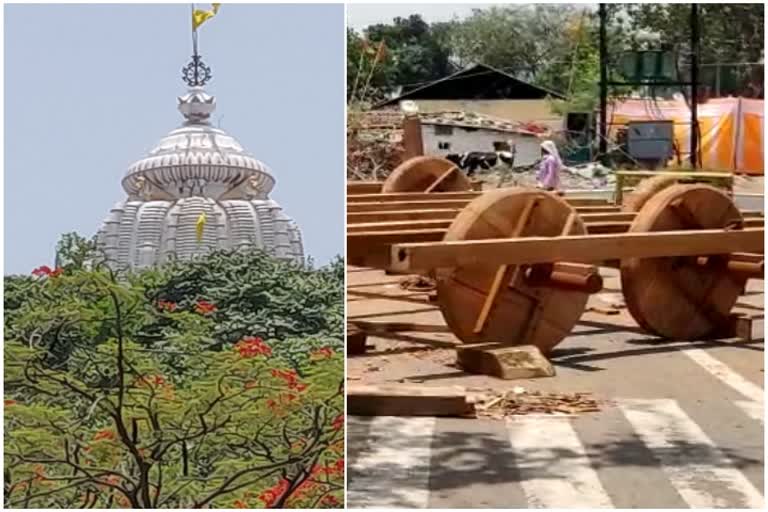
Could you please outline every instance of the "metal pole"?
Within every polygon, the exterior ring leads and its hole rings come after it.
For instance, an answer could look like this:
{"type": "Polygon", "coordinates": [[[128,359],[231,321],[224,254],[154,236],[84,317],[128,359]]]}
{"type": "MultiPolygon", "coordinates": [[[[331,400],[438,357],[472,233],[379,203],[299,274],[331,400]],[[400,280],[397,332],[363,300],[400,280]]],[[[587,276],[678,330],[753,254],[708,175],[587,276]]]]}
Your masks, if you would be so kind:
{"type": "Polygon", "coordinates": [[[599,141],[599,152],[604,160],[607,150],[607,83],[608,79],[607,72],[607,40],[606,29],[607,15],[606,4],[600,2],[599,7],[599,17],[600,23],[599,38],[600,76],[600,117],[598,133],[599,141]]]}
{"type": "Polygon", "coordinates": [[[698,156],[698,115],[697,108],[699,72],[698,68],[699,52],[699,35],[698,12],[698,4],[692,2],[690,19],[691,29],[691,113],[690,159],[692,168],[695,169],[699,167],[698,156]]]}

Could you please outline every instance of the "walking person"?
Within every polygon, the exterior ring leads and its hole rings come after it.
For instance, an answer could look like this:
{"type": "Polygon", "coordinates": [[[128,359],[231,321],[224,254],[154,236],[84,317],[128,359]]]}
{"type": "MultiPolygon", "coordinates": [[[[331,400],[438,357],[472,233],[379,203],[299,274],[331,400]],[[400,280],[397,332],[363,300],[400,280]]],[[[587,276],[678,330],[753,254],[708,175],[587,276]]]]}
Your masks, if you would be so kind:
{"type": "Polygon", "coordinates": [[[538,186],[548,191],[554,191],[559,193],[560,181],[560,175],[563,165],[556,146],[552,140],[546,140],[541,143],[542,158],[537,176],[538,186]]]}

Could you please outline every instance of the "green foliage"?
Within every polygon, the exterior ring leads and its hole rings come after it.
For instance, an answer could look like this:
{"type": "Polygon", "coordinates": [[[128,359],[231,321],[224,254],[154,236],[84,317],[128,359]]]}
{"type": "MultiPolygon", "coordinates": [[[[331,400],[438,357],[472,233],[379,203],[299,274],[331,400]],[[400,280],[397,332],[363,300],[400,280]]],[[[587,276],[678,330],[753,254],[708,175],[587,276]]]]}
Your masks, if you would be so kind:
{"type": "Polygon", "coordinates": [[[347,75],[348,99],[350,103],[362,102],[370,103],[382,100],[389,94],[398,91],[401,86],[405,89],[410,89],[448,75],[454,69],[449,62],[449,50],[443,41],[451,24],[442,23],[429,25],[419,15],[415,14],[406,18],[396,17],[391,24],[378,24],[367,27],[362,36],[349,28],[347,32],[347,75]],[[386,51],[380,59],[374,58],[380,41],[384,41],[386,51]]]}
{"type": "Polygon", "coordinates": [[[341,340],[343,309],[343,266],[340,260],[324,268],[314,269],[275,260],[258,251],[214,254],[201,259],[119,277],[102,266],[72,265],[66,270],[36,277],[6,276],[5,409],[5,507],[50,508],[335,507],[343,503],[343,353],[341,340]]]}
{"type": "MultiPolygon", "coordinates": [[[[371,85],[377,99],[397,91],[445,77],[452,71],[476,63],[483,63],[566,95],[568,101],[554,101],[553,107],[556,112],[592,110],[597,103],[599,72],[599,21],[596,7],[569,4],[509,5],[474,10],[466,19],[427,24],[417,15],[395,19],[392,23],[369,26],[364,32],[371,41],[386,40],[387,46],[393,48],[393,58],[378,67],[372,75],[371,85]]],[[[690,50],[690,4],[642,4],[607,4],[608,20],[609,62],[613,65],[624,50],[640,48],[644,35],[657,34],[654,50],[663,47],[677,52],[680,66],[685,68],[690,50]]],[[[761,62],[763,57],[764,23],[764,4],[720,4],[699,5],[701,30],[700,59],[703,64],[719,62],[761,62]]],[[[762,90],[762,66],[728,68],[728,75],[734,75],[732,81],[762,90]]],[[[348,34],[348,87],[352,86],[358,67],[362,37],[351,30],[348,34]]],[[[612,91],[621,95],[627,91],[612,91]]]]}

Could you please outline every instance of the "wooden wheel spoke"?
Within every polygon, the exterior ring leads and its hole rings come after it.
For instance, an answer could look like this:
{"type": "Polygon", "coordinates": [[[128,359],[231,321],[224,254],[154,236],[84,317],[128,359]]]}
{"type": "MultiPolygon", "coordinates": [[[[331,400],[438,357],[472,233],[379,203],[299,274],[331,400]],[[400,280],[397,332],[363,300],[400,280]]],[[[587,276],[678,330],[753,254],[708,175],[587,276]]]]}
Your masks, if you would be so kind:
{"type": "Polygon", "coordinates": [[[447,179],[452,176],[454,172],[458,171],[458,166],[453,166],[441,175],[431,184],[429,186],[425,191],[425,193],[429,193],[434,191],[447,179]]]}

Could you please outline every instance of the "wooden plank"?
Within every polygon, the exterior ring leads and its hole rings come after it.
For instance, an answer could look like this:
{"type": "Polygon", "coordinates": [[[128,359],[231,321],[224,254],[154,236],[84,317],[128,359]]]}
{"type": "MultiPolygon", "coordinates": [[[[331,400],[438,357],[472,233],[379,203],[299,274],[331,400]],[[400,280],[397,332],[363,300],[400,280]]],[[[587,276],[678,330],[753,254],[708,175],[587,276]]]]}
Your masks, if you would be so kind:
{"type": "Polygon", "coordinates": [[[475,191],[467,191],[465,192],[433,192],[429,193],[423,192],[415,192],[364,194],[347,195],[347,203],[387,202],[417,201],[435,199],[466,200],[470,200],[480,196],[483,192],[475,191]]]}
{"type": "Polygon", "coordinates": [[[387,231],[392,231],[414,229],[418,230],[429,229],[447,229],[453,221],[451,218],[447,220],[411,220],[388,222],[356,223],[358,224],[348,223],[347,229],[347,233],[387,231]]]}
{"type": "MultiPolygon", "coordinates": [[[[380,193],[384,183],[384,181],[347,181],[347,195],[364,194],[375,194],[380,193]]],[[[473,190],[480,191],[482,190],[483,180],[473,180],[471,183],[473,190]]]]}
{"type": "MultiPolygon", "coordinates": [[[[416,221],[412,222],[380,223],[350,225],[347,229],[347,236],[348,242],[359,243],[368,243],[372,245],[415,242],[441,240],[452,221],[416,221]],[[402,239],[398,238],[401,233],[402,239]]],[[[586,224],[588,234],[624,233],[628,231],[631,222],[594,222],[586,224]]]]}
{"type": "Polygon", "coordinates": [[[449,208],[464,208],[470,201],[461,199],[453,200],[431,199],[430,200],[412,201],[377,202],[351,203],[347,204],[347,212],[351,213],[377,211],[388,211],[449,208]]]}
{"type": "Polygon", "coordinates": [[[395,270],[417,272],[440,267],[452,267],[476,264],[488,265],[544,263],[563,261],[588,263],[614,259],[677,256],[709,255],[736,252],[760,252],[764,245],[764,230],[760,228],[747,228],[739,231],[706,230],[610,234],[560,237],[555,238],[539,237],[399,244],[391,246],[391,265],[395,270]]]}
{"type": "MultiPolygon", "coordinates": [[[[501,289],[503,284],[510,283],[513,287],[519,273],[519,267],[515,267],[510,273],[508,265],[505,264],[498,267],[492,283],[476,321],[474,328],[474,333],[479,334],[484,330],[488,316],[497,300],[498,294],[501,289]]],[[[532,211],[539,201],[538,197],[531,196],[526,203],[511,235],[512,239],[522,236],[529,222],[532,211]]]]}
{"type": "MultiPolygon", "coordinates": [[[[382,201],[350,202],[347,205],[347,213],[355,213],[377,211],[393,211],[408,210],[431,209],[462,209],[472,201],[469,199],[442,199],[442,193],[436,193],[434,198],[415,200],[382,201]]],[[[580,212],[615,212],[620,211],[619,207],[608,204],[604,202],[596,203],[590,198],[582,199],[578,198],[570,199],[565,200],[580,212]]]]}
{"type": "MultiPolygon", "coordinates": [[[[451,220],[457,216],[461,209],[457,208],[451,209],[438,209],[371,212],[347,213],[347,224],[370,223],[381,223],[410,220],[418,221],[421,220],[436,220],[440,219],[451,220]]],[[[636,214],[633,212],[622,212],[615,208],[607,212],[588,213],[583,213],[583,209],[577,208],[581,218],[584,222],[601,221],[622,221],[631,222],[634,218],[636,214]]]]}
{"type": "Polygon", "coordinates": [[[378,193],[381,191],[384,181],[369,181],[371,182],[363,181],[347,181],[347,195],[360,194],[373,194],[378,193]]]}
{"type": "Polygon", "coordinates": [[[347,389],[347,414],[365,416],[457,416],[461,417],[475,414],[474,404],[468,400],[466,392],[463,388],[455,387],[442,387],[418,385],[378,385],[348,384],[347,389]]]}
{"type": "MultiPolygon", "coordinates": [[[[432,200],[463,200],[470,201],[482,195],[481,191],[443,192],[439,191],[437,192],[410,192],[362,194],[347,195],[347,203],[395,202],[419,201],[432,200]]],[[[584,197],[576,195],[566,195],[564,197],[569,204],[576,206],[606,206],[611,205],[607,199],[596,197],[584,197]]]]}
{"type": "Polygon", "coordinates": [[[457,216],[461,209],[453,208],[455,209],[437,209],[415,210],[408,210],[385,212],[379,212],[375,211],[371,212],[347,213],[347,224],[400,221],[411,220],[429,220],[446,219],[451,220],[457,216]]]}

